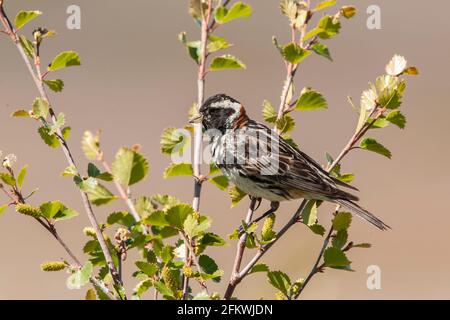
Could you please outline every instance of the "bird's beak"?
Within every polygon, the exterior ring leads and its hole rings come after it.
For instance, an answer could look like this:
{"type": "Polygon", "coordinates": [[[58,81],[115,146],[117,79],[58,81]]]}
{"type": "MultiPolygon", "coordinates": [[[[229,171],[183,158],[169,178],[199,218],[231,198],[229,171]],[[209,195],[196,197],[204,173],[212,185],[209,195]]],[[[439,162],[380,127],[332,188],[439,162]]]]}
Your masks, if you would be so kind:
{"type": "Polygon", "coordinates": [[[203,117],[203,116],[199,114],[200,115],[196,115],[188,122],[191,124],[197,124],[202,123],[203,117]]]}

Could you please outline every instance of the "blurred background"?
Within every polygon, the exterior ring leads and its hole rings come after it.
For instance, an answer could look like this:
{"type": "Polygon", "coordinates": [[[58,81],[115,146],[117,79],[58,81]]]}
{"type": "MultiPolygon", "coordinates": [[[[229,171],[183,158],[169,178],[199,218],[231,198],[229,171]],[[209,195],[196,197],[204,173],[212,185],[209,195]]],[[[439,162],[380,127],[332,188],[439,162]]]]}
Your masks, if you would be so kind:
{"type": "MultiPolygon", "coordinates": [[[[327,43],[334,59],[333,63],[315,55],[302,64],[296,79],[297,88],[310,86],[324,93],[331,107],[325,111],[295,113],[297,128],[293,135],[304,151],[323,163],[325,151],[337,155],[353,132],[357,117],[345,99],[349,94],[357,101],[368,83],[384,72],[384,67],[395,53],[405,55],[410,65],[417,65],[422,75],[410,79],[402,108],[408,120],[406,131],[391,127],[371,134],[393,151],[392,160],[367,152],[353,152],[343,162],[343,171],[355,173],[362,204],[394,228],[383,233],[355,218],[350,237],[356,242],[370,242],[374,248],[352,250],[349,255],[355,272],[329,270],[316,276],[302,297],[311,299],[450,299],[450,293],[450,214],[447,199],[450,189],[450,174],[446,165],[450,155],[447,99],[450,91],[448,58],[450,53],[448,15],[450,3],[441,1],[425,8],[420,1],[360,1],[356,4],[359,10],[355,19],[343,21],[342,33],[327,43]],[[368,30],[366,8],[373,3],[381,7],[382,30],[368,30]],[[366,284],[370,264],[381,267],[381,290],[369,290],[366,284]]],[[[102,145],[108,159],[112,159],[118,147],[139,143],[151,166],[149,178],[133,190],[135,195],[172,194],[189,203],[192,196],[192,178],[163,180],[162,173],[170,160],[159,152],[159,137],[165,127],[186,125],[188,109],[196,99],[196,67],[176,38],[179,32],[186,31],[191,39],[198,38],[199,31],[187,11],[187,1],[172,0],[96,1],[6,0],[6,8],[11,18],[20,10],[41,10],[45,14],[25,29],[28,36],[36,25],[58,30],[58,36],[46,42],[42,55],[44,61],[50,61],[60,51],[72,49],[80,53],[83,66],[62,71],[58,76],[64,79],[66,87],[62,94],[51,94],[56,111],[64,112],[73,131],[69,142],[81,168],[87,165],[79,145],[83,130],[102,130],[102,145]],[[80,5],[82,14],[82,30],[66,29],[67,7],[73,4],[80,5]]],[[[44,146],[36,132],[37,128],[32,121],[10,119],[11,111],[29,106],[38,92],[11,42],[0,34],[0,151],[17,154],[19,165],[30,164],[25,187],[31,190],[39,186],[39,192],[32,200],[33,204],[58,199],[81,212],[76,219],[60,223],[60,233],[80,257],[85,239],[81,229],[88,224],[78,193],[71,180],[60,176],[66,165],[62,152],[44,146]]],[[[289,40],[289,24],[278,8],[278,1],[246,0],[255,9],[251,19],[242,19],[219,29],[218,33],[236,45],[228,51],[247,63],[247,70],[212,73],[207,78],[206,96],[223,91],[244,103],[251,117],[261,121],[261,103],[266,98],[277,106],[286,69],[271,40],[275,34],[282,44],[289,40]]],[[[65,253],[46,231],[31,219],[16,214],[10,209],[0,219],[0,299],[78,299],[84,297],[85,290],[67,290],[65,283],[68,274],[40,272],[40,262],[65,258],[65,253]]],[[[322,239],[300,226],[291,230],[263,259],[272,269],[285,271],[294,279],[307,276],[322,243],[322,239]]],[[[248,200],[231,210],[228,196],[210,184],[203,188],[201,211],[213,217],[212,230],[226,238],[245,216],[248,200]]],[[[274,298],[274,292],[261,273],[246,279],[235,293],[241,298],[274,298]]],[[[222,283],[210,289],[223,293],[234,257],[235,242],[226,247],[209,251],[225,272],[222,283]]],[[[298,203],[284,203],[279,211],[279,225],[291,215],[298,203]]],[[[123,203],[117,202],[114,206],[95,208],[96,214],[101,221],[114,209],[125,209],[123,203]]],[[[128,265],[125,270],[127,287],[132,288],[136,282],[131,276],[134,266],[128,265]]],[[[326,225],[330,219],[329,210],[321,210],[319,218],[326,225]]],[[[338,0],[338,5],[353,4],[338,0]]]]}

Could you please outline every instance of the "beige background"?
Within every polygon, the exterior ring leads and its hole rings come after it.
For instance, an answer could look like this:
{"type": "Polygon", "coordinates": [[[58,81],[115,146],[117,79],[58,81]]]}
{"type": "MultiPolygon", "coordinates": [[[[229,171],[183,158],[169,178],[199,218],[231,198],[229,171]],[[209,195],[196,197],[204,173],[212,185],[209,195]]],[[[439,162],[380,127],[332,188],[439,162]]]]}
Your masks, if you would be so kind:
{"type": "MultiPolygon", "coordinates": [[[[409,79],[403,110],[408,119],[407,131],[392,128],[371,133],[392,150],[394,156],[391,161],[374,154],[354,151],[344,162],[344,170],[355,172],[363,206],[369,208],[394,228],[390,232],[380,232],[357,219],[351,231],[352,240],[373,243],[371,250],[355,250],[349,254],[356,272],[352,273],[330,270],[314,279],[304,294],[305,298],[345,299],[450,298],[450,258],[448,250],[450,217],[447,203],[450,177],[447,164],[450,154],[448,139],[450,132],[448,121],[449,70],[448,13],[450,5],[447,1],[434,1],[427,8],[419,1],[396,0],[392,1],[357,1],[360,12],[355,19],[343,23],[343,33],[328,43],[335,61],[331,63],[317,56],[308,59],[298,74],[297,87],[311,86],[325,93],[330,105],[329,111],[294,114],[298,125],[294,135],[305,151],[322,162],[326,151],[336,154],[351,135],[357,117],[346,103],[346,95],[353,95],[356,101],[368,82],[383,72],[386,62],[396,53],[405,55],[411,63],[420,67],[421,77],[409,79]],[[382,7],[382,30],[369,31],[366,27],[366,9],[372,3],[382,7]],[[366,268],[374,263],[382,269],[382,289],[371,291],[366,288],[366,268]]],[[[61,50],[73,49],[79,51],[84,66],[59,73],[66,83],[64,93],[51,96],[56,109],[65,113],[73,129],[70,143],[81,167],[87,166],[78,144],[84,130],[103,129],[103,146],[110,160],[119,146],[141,143],[151,165],[150,178],[135,190],[135,194],[170,193],[190,202],[193,182],[188,178],[162,180],[162,172],[169,160],[159,153],[159,135],[166,126],[184,126],[187,110],[196,97],[195,67],[177,40],[177,34],[185,29],[193,39],[198,31],[187,13],[185,1],[168,0],[102,1],[27,1],[6,1],[9,14],[13,17],[19,9],[38,9],[46,13],[35,24],[57,29],[60,35],[46,42],[43,61],[48,61],[61,50]],[[66,9],[69,4],[79,4],[82,9],[82,31],[70,31],[65,28],[66,9]]],[[[61,232],[80,257],[83,238],[81,229],[88,224],[77,192],[70,180],[61,178],[59,174],[66,166],[62,152],[48,149],[38,138],[35,124],[30,121],[9,119],[9,114],[15,109],[29,105],[36,95],[36,90],[17,53],[6,37],[0,35],[0,151],[17,154],[20,164],[30,164],[26,189],[41,188],[33,203],[59,199],[83,213],[77,219],[59,224],[61,232]]],[[[271,35],[277,35],[281,41],[288,41],[289,30],[275,0],[247,0],[254,8],[254,17],[227,25],[218,32],[237,46],[229,50],[247,63],[247,71],[223,72],[208,75],[207,95],[223,91],[243,101],[252,117],[261,119],[261,100],[268,99],[277,105],[285,72],[279,56],[271,43],[271,35]]],[[[43,273],[38,269],[41,261],[65,258],[64,252],[38,224],[9,210],[0,220],[0,299],[52,299],[83,298],[84,291],[70,291],[65,288],[65,273],[43,273]]],[[[321,245],[321,240],[300,226],[290,231],[263,260],[275,269],[283,269],[295,279],[306,275],[321,245]]],[[[225,237],[243,219],[246,203],[230,211],[227,196],[209,185],[204,188],[202,211],[214,217],[213,230],[225,237]]],[[[236,292],[242,298],[272,298],[274,293],[262,275],[253,275],[236,292]]],[[[212,251],[228,277],[234,251],[234,244],[212,251]]],[[[288,218],[297,203],[283,204],[279,214],[280,221],[288,218]]],[[[95,209],[98,218],[103,220],[112,207],[95,209]]],[[[125,269],[127,286],[131,288],[136,282],[129,276],[134,268],[125,269]]],[[[321,211],[320,218],[325,224],[329,219],[328,211],[321,211]]],[[[225,281],[214,289],[223,292],[225,281]]],[[[117,203],[117,208],[124,208],[122,203],[117,203]]]]}

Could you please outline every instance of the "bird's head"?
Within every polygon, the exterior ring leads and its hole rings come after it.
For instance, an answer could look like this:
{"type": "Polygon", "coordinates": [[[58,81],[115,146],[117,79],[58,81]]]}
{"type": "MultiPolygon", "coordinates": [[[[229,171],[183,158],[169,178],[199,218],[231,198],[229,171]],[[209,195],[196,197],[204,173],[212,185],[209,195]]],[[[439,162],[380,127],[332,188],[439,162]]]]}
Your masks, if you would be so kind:
{"type": "Polygon", "coordinates": [[[229,129],[236,129],[240,128],[247,123],[248,119],[245,109],[238,101],[224,94],[217,94],[207,99],[203,104],[199,110],[199,115],[195,118],[191,120],[191,123],[202,123],[204,129],[209,130],[214,129],[223,132],[229,129]]]}

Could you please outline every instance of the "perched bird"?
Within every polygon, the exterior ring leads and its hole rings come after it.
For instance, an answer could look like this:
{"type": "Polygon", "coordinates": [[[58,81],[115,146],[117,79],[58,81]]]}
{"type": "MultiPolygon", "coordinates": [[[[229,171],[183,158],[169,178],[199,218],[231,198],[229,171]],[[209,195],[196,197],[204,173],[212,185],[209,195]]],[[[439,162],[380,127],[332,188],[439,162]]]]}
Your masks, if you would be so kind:
{"type": "Polygon", "coordinates": [[[206,100],[199,110],[199,115],[190,122],[202,123],[206,135],[210,137],[212,160],[222,171],[225,176],[240,189],[252,197],[271,201],[271,208],[265,215],[275,212],[278,208],[280,201],[303,198],[305,199],[327,201],[338,204],[382,230],[390,227],[372,214],[355,203],[357,197],[341,189],[341,187],[357,189],[334,178],[309,156],[287,142],[274,131],[264,125],[249,118],[243,105],[234,99],[224,94],[217,94],[206,100]]]}

